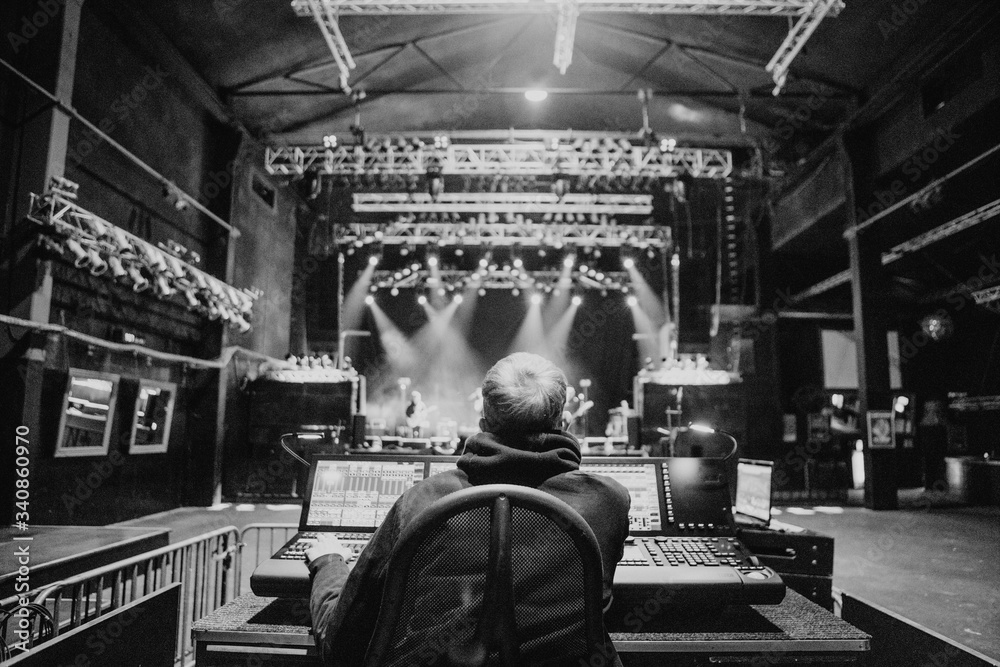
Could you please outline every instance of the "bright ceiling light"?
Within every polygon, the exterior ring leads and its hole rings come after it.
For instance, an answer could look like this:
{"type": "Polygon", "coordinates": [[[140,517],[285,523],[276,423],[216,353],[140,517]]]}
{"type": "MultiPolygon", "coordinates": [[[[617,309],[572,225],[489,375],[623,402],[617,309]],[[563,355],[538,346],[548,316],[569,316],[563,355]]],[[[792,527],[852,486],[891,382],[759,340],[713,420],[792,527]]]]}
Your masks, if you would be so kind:
{"type": "Polygon", "coordinates": [[[548,94],[546,90],[542,89],[530,89],[525,92],[525,98],[530,101],[535,102],[539,102],[543,101],[547,98],[548,94]]]}

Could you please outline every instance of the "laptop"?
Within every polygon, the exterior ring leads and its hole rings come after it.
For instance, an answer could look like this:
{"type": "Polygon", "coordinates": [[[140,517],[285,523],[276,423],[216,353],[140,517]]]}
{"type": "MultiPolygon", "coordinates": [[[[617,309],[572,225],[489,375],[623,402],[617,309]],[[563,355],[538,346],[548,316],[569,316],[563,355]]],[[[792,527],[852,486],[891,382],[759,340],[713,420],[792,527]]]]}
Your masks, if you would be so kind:
{"type": "Polygon", "coordinates": [[[773,462],[760,460],[740,459],[737,465],[737,485],[734,509],[734,518],[737,525],[758,528],[767,528],[771,522],[773,462]]]}
{"type": "Polygon", "coordinates": [[[333,533],[353,553],[347,564],[352,565],[399,497],[416,483],[431,475],[454,468],[458,457],[419,455],[316,455],[312,461],[297,533],[269,559],[264,561],[255,569],[250,581],[251,590],[260,597],[308,598],[311,586],[305,561],[305,553],[316,541],[321,533],[333,533]]]}

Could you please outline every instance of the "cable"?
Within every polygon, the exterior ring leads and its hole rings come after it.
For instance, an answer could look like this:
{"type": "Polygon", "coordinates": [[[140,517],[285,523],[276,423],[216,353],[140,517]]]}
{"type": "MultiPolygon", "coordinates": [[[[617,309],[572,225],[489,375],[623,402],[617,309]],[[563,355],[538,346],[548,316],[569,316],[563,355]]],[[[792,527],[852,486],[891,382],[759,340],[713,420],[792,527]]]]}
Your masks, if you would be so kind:
{"type": "Polygon", "coordinates": [[[298,438],[299,433],[287,433],[280,436],[279,441],[282,447],[291,455],[305,466],[310,467],[311,464],[292,450],[286,443],[286,438],[290,437],[294,437],[298,438]]]}
{"type": "Polygon", "coordinates": [[[693,424],[689,424],[688,429],[689,434],[692,432],[705,435],[712,434],[720,434],[728,438],[732,443],[732,450],[720,459],[727,462],[738,450],[738,442],[734,435],[722,430],[708,427],[697,427],[693,424]]]}
{"type": "Polygon", "coordinates": [[[278,364],[283,362],[270,356],[237,346],[226,347],[217,360],[209,360],[163,352],[132,343],[116,343],[78,332],[61,325],[46,324],[0,314],[0,323],[25,327],[39,332],[56,333],[117,352],[140,354],[153,358],[205,368],[222,369],[227,367],[235,354],[239,353],[256,358],[262,361],[278,364]]]}

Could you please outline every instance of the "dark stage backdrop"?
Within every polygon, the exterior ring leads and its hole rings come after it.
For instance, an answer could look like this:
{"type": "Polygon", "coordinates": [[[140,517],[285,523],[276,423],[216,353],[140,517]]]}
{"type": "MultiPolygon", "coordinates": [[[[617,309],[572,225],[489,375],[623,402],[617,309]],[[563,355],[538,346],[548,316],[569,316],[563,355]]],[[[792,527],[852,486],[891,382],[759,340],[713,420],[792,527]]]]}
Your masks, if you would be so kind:
{"type": "MultiPolygon", "coordinates": [[[[485,296],[468,299],[459,306],[446,330],[427,328],[428,318],[412,290],[402,290],[396,298],[381,292],[377,303],[414,348],[401,353],[397,342],[378,335],[365,339],[356,339],[347,346],[360,372],[368,378],[369,418],[384,419],[390,424],[399,418],[406,406],[398,385],[400,374],[405,372],[412,382],[406,391],[419,390],[427,404],[439,406],[433,420],[450,419],[473,426],[477,421],[468,396],[479,386],[486,371],[499,359],[514,351],[537,352],[559,364],[579,394],[581,378],[593,381],[587,395],[595,404],[588,414],[588,434],[604,434],[608,410],[626,399],[632,405],[632,380],[639,368],[633,318],[622,294],[614,292],[603,298],[598,292],[587,293],[577,310],[570,331],[562,345],[552,345],[533,337],[518,336],[530,306],[525,293],[516,297],[504,290],[489,290],[485,296]],[[416,358],[411,364],[400,358],[401,354],[413,354],[416,358]]],[[[565,310],[547,314],[547,302],[541,306],[545,333],[565,310]]],[[[365,311],[363,329],[378,331],[371,309],[365,311]]]]}

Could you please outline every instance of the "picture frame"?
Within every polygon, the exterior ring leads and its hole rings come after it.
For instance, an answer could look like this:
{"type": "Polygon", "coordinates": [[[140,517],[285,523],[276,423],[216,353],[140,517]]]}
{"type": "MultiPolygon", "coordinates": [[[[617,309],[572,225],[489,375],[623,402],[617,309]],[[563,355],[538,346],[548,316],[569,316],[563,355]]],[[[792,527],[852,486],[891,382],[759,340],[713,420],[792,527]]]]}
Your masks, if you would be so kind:
{"type": "Polygon", "coordinates": [[[120,380],[120,375],[70,368],[63,398],[54,457],[107,456],[112,428],[114,420],[120,380]]]}
{"type": "Polygon", "coordinates": [[[133,414],[129,445],[129,454],[146,454],[165,453],[168,449],[170,432],[177,393],[176,383],[145,379],[140,379],[133,414]]]}

